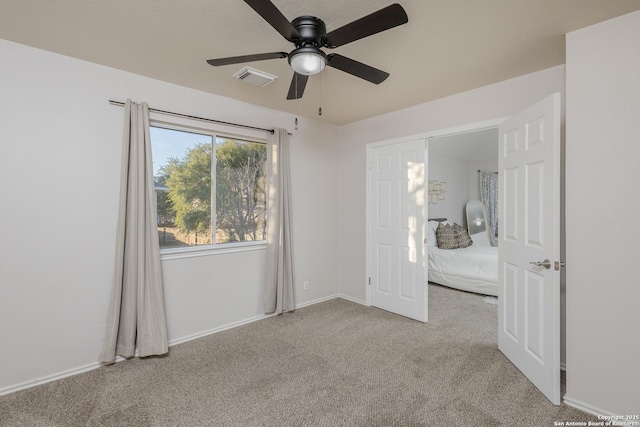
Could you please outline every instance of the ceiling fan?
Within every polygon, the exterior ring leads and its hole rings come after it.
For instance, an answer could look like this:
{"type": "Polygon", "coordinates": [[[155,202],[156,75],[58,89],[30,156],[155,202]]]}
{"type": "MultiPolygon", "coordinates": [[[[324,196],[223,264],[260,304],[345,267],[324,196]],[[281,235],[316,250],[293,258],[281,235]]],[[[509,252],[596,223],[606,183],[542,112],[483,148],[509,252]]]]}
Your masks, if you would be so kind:
{"type": "Polygon", "coordinates": [[[332,49],[406,23],[408,19],[406,12],[399,4],[393,4],[327,33],[325,24],[321,19],[310,16],[301,16],[289,22],[270,0],[243,0],[287,40],[295,45],[295,49],[289,53],[285,52],[276,52],[212,59],[207,61],[210,65],[217,66],[280,58],[286,58],[294,72],[287,99],[298,99],[302,97],[309,76],[321,72],[327,65],[376,84],[383,82],[390,75],[383,71],[341,55],[333,53],[327,55],[321,49],[322,47],[332,49]]]}

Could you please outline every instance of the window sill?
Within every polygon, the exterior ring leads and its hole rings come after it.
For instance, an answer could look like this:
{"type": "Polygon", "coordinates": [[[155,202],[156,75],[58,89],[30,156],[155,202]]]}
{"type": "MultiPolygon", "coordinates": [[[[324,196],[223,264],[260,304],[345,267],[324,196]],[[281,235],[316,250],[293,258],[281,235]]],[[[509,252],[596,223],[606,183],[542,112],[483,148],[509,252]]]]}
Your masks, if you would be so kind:
{"type": "Polygon", "coordinates": [[[160,255],[161,261],[188,258],[243,252],[262,250],[266,249],[266,241],[259,241],[255,242],[242,242],[221,244],[215,245],[177,248],[173,249],[161,249],[160,255]]]}

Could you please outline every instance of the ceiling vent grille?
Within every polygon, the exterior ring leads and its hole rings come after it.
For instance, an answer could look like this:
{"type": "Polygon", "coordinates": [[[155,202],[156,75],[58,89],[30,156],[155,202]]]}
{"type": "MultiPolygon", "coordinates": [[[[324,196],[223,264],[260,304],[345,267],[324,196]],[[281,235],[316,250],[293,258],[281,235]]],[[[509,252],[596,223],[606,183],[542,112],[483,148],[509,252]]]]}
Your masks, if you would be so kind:
{"type": "Polygon", "coordinates": [[[237,72],[234,76],[239,79],[252,84],[263,87],[273,82],[278,77],[268,73],[254,69],[249,67],[246,67],[241,70],[237,72]]]}

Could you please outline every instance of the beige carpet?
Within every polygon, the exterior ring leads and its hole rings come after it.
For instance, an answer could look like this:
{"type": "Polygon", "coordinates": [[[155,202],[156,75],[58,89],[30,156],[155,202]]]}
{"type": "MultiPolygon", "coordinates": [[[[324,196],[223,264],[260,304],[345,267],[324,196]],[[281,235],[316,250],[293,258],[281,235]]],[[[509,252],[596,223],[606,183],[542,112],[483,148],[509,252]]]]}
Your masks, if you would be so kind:
{"type": "Polygon", "coordinates": [[[430,285],[430,323],[423,324],[374,308],[369,308],[341,299],[336,299],[172,347],[168,357],[128,361],[0,397],[0,426],[424,426],[553,426],[554,421],[596,421],[593,417],[565,406],[553,406],[497,349],[497,306],[483,302],[481,296],[430,285]]]}

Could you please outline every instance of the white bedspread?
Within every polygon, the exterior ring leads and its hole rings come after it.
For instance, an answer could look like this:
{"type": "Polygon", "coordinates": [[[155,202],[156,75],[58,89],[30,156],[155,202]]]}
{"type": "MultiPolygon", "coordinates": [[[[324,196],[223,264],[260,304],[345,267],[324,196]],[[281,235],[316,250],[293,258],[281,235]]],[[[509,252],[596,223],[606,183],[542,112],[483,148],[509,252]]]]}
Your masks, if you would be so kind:
{"type": "Polygon", "coordinates": [[[497,296],[498,268],[498,247],[472,245],[466,248],[450,250],[439,249],[435,246],[429,246],[428,255],[429,281],[464,290],[497,296]]]}

